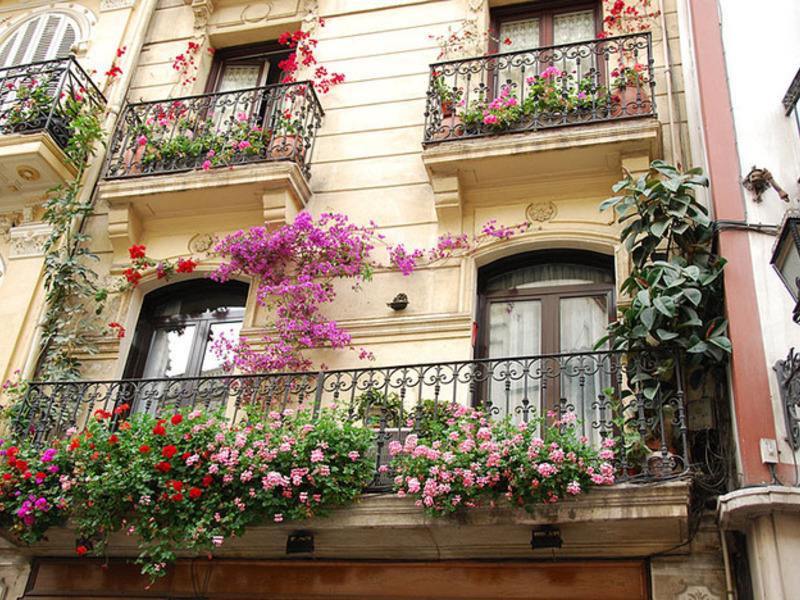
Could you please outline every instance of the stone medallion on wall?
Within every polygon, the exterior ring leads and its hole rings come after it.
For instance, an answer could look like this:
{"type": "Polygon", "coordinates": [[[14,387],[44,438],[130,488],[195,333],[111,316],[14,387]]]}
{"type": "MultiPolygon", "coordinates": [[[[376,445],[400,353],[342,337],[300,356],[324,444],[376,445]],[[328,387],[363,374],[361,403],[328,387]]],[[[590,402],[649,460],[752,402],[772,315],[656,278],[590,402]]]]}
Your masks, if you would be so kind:
{"type": "Polygon", "coordinates": [[[547,201],[549,202],[543,202],[531,203],[526,209],[525,213],[526,221],[532,224],[536,222],[543,223],[553,220],[557,213],[557,207],[553,202],[547,201]]]}

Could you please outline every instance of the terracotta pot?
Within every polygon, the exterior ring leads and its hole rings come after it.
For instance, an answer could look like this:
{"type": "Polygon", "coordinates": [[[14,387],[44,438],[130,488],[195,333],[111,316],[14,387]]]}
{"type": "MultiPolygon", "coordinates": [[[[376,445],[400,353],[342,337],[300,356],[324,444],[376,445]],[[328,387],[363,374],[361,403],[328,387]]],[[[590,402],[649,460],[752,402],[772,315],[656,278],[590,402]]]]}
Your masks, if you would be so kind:
{"type": "Polygon", "coordinates": [[[123,174],[127,175],[132,174],[137,174],[142,172],[142,162],[146,149],[146,145],[137,145],[134,147],[128,148],[123,155],[123,165],[124,169],[123,174]]]}
{"type": "Polygon", "coordinates": [[[450,139],[464,135],[465,130],[463,122],[460,116],[450,113],[452,114],[443,116],[441,123],[433,135],[432,139],[436,140],[450,139]]]}
{"type": "Polygon", "coordinates": [[[301,140],[294,135],[280,135],[273,138],[270,143],[267,153],[267,158],[278,160],[289,159],[303,164],[305,155],[306,149],[301,140]]]}
{"type": "Polygon", "coordinates": [[[652,107],[646,87],[646,83],[638,86],[634,84],[623,87],[616,87],[611,90],[610,99],[610,115],[614,117],[643,115],[652,113],[652,107]]]}

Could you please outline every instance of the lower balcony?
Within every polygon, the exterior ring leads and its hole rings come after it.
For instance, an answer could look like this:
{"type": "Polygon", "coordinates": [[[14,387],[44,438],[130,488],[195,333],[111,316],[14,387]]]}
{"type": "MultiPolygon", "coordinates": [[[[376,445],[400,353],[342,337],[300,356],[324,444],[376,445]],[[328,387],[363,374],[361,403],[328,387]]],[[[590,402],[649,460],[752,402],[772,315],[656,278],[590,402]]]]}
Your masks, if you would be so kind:
{"type": "MultiPolygon", "coordinates": [[[[111,419],[114,443],[126,444],[126,425],[112,422],[129,412],[164,413],[166,427],[186,425],[189,443],[198,443],[205,420],[190,416],[176,421],[176,407],[222,410],[234,424],[272,410],[307,407],[317,416],[319,407],[337,403],[348,419],[372,433],[374,477],[358,501],[337,509],[328,516],[286,522],[266,515],[213,549],[213,556],[193,557],[191,550],[177,548],[177,562],[166,566],[167,574],[142,595],[149,579],[127,562],[138,556],[137,537],[118,531],[109,538],[104,562],[73,558],[87,540],[75,541],[79,526],[74,522],[48,527],[46,539],[21,547],[6,532],[5,551],[36,558],[24,598],[86,597],[102,590],[103,597],[184,597],[202,588],[204,597],[262,598],[267,587],[272,597],[325,598],[335,590],[336,597],[375,598],[377,582],[394,591],[380,597],[588,599],[649,598],[647,558],[686,544],[690,533],[688,454],[680,377],[672,355],[648,356],[610,352],[593,352],[301,373],[258,375],[223,375],[203,378],[33,383],[15,412],[12,426],[17,436],[30,436],[43,446],[94,419],[111,419]],[[598,444],[610,436],[620,440],[615,466],[617,484],[599,486],[585,495],[516,507],[502,498],[437,518],[426,515],[413,499],[387,493],[392,475],[387,447],[417,432],[422,441],[449,404],[479,405],[489,415],[511,419],[518,425],[549,409],[549,419],[572,412],[586,441],[598,444]],[[642,385],[653,376],[660,382],[657,394],[642,385]],[[297,554],[314,557],[314,561],[291,560],[297,554]],[[260,412],[244,415],[246,406],[257,406],[260,412]]],[[[166,452],[154,452],[137,437],[133,447],[148,460],[161,461],[166,452]]],[[[96,439],[84,434],[69,441],[92,452],[96,439]]],[[[131,477],[128,465],[113,477],[131,477]]],[[[97,461],[111,460],[103,452],[94,451],[97,461]]],[[[163,478],[178,477],[178,465],[163,478]]],[[[280,444],[288,443],[285,433],[277,433],[280,444]]]]}
{"type": "Polygon", "coordinates": [[[181,408],[223,412],[230,423],[239,423],[249,416],[245,409],[256,407],[259,414],[290,409],[312,408],[315,416],[320,407],[334,404],[346,410],[347,418],[373,431],[375,473],[368,490],[388,490],[391,482],[389,447],[392,441],[402,442],[412,433],[424,438],[451,404],[478,407],[494,419],[508,418],[515,423],[530,422],[538,415],[547,415],[549,422],[568,413],[575,416],[578,434],[597,447],[607,438],[616,438],[615,477],[616,482],[656,482],[679,478],[688,472],[690,463],[682,386],[676,358],[667,353],[658,359],[638,354],[614,352],[595,352],[518,357],[300,373],[210,376],[189,378],[31,383],[11,425],[17,436],[30,436],[43,445],[65,436],[70,428],[82,428],[100,411],[113,414],[123,404],[130,413],[162,414],[181,408]],[[644,389],[646,381],[658,381],[656,388],[644,389]]]}

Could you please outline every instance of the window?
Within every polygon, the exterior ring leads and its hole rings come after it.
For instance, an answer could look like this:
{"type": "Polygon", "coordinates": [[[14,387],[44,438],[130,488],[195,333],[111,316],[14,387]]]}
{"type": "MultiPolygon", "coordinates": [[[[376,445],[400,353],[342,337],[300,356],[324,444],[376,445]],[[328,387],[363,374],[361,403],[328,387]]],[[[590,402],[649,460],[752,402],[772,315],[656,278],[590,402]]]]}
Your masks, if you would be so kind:
{"type": "Polygon", "coordinates": [[[253,88],[281,82],[282,74],[279,63],[288,57],[290,51],[276,43],[262,44],[223,49],[215,53],[215,59],[207,86],[207,93],[223,92],[253,88]]]}
{"type": "Polygon", "coordinates": [[[79,37],[79,28],[76,21],[64,14],[58,13],[44,13],[21,24],[0,47],[0,68],[26,64],[33,62],[52,60],[69,56],[70,50],[79,37]]]}
{"type": "MultiPolygon", "coordinates": [[[[591,253],[563,253],[541,252],[504,259],[481,269],[479,276],[482,333],[478,351],[480,357],[493,358],[532,356],[593,351],[595,344],[605,333],[606,327],[613,315],[613,263],[609,257],[591,253]]],[[[512,382],[509,390],[502,378],[494,379],[486,392],[493,407],[503,416],[520,412],[524,398],[541,414],[557,405],[561,398],[567,398],[581,418],[586,419],[592,403],[603,388],[609,386],[599,376],[565,377],[548,380],[546,376],[525,377],[512,382]]]]}
{"type": "Polygon", "coordinates": [[[245,115],[249,124],[271,130],[275,129],[278,116],[284,107],[289,110],[292,106],[289,98],[275,90],[267,92],[252,92],[234,93],[243,90],[250,90],[272,84],[279,84],[284,74],[278,64],[289,56],[290,51],[276,42],[263,44],[223,49],[215,53],[215,59],[207,85],[207,93],[226,94],[211,101],[210,106],[213,117],[219,128],[226,129],[228,124],[239,120],[239,115],[245,115]]]}
{"type": "MultiPolygon", "coordinates": [[[[248,285],[240,282],[217,283],[205,280],[199,280],[174,284],[148,294],[145,300],[137,326],[126,371],[127,378],[168,379],[183,377],[204,377],[224,374],[221,358],[214,351],[214,343],[223,334],[229,339],[236,338],[242,326],[248,289],[248,285]]],[[[138,399],[133,411],[146,410],[138,399]]]]}
{"type": "Polygon", "coordinates": [[[493,28],[500,40],[511,39],[512,45],[502,45],[501,51],[514,51],[565,44],[594,39],[599,31],[600,7],[597,2],[589,2],[566,4],[562,2],[539,2],[534,4],[527,4],[497,9],[492,12],[493,28]]]}

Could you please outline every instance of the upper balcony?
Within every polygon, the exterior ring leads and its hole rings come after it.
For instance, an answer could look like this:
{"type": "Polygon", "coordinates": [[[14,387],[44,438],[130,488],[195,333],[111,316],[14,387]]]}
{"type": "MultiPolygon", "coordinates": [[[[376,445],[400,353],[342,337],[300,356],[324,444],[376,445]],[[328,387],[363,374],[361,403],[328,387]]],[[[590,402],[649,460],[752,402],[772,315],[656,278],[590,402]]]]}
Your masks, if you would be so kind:
{"type": "Polygon", "coordinates": [[[208,215],[240,215],[236,228],[247,222],[283,224],[303,209],[311,194],[308,182],[311,156],[323,111],[312,84],[307,81],[149,102],[129,103],[123,111],[109,146],[100,194],[110,205],[109,235],[121,257],[154,221],[208,215]]]}
{"type": "Polygon", "coordinates": [[[459,174],[459,196],[463,197],[464,188],[494,189],[512,182],[534,184],[546,177],[548,186],[559,173],[567,181],[581,175],[596,177],[599,173],[617,177],[622,159],[641,156],[644,165],[660,154],[660,125],[656,117],[654,64],[650,32],[437,63],[432,65],[426,103],[423,159],[435,190],[444,189],[452,196],[454,192],[447,179],[459,174]],[[530,161],[533,157],[537,160],[535,169],[530,161]]]}
{"type": "Polygon", "coordinates": [[[31,202],[38,202],[47,190],[76,176],[74,169],[65,163],[67,149],[74,134],[72,122],[80,112],[105,103],[104,97],[73,57],[49,61],[43,61],[0,69],[0,191],[0,210],[16,210],[31,202]]]}
{"type": "Polygon", "coordinates": [[[424,143],[467,139],[507,133],[534,131],[574,125],[614,121],[638,117],[655,116],[653,66],[650,33],[638,34],[437,63],[432,65],[425,117],[424,143]]]}

